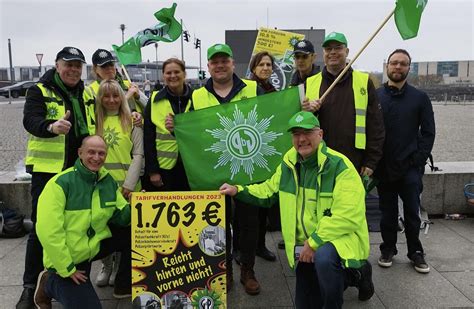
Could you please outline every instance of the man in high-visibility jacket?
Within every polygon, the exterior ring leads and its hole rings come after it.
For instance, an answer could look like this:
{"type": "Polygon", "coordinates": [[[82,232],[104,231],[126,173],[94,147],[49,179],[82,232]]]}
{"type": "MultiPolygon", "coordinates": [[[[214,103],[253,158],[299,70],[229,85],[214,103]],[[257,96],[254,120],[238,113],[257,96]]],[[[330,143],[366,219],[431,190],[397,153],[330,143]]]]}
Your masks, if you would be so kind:
{"type": "Polygon", "coordinates": [[[378,101],[374,85],[368,74],[349,68],[335,87],[321,103],[319,99],[343,70],[346,66],[349,51],[346,37],[341,33],[333,32],[327,35],[322,45],[325,65],[322,72],[306,79],[306,99],[303,103],[303,109],[316,114],[325,132],[325,141],[329,147],[342,153],[348,157],[362,176],[371,176],[381,158],[384,140],[384,132],[383,118],[380,105],[378,101]]]}
{"type": "MultiPolygon", "coordinates": [[[[204,86],[194,91],[192,97],[192,103],[195,110],[257,96],[256,95],[264,94],[264,90],[257,86],[255,81],[241,79],[234,74],[234,63],[232,50],[227,44],[215,44],[208,49],[207,53],[208,63],[208,67],[211,77],[204,86]]],[[[254,274],[254,267],[257,244],[258,222],[258,209],[249,205],[240,205],[235,214],[240,228],[240,242],[239,246],[240,250],[241,270],[241,281],[244,286],[247,293],[251,295],[259,294],[260,290],[260,286],[254,274]]],[[[227,261],[228,287],[231,287],[232,281],[232,272],[231,237],[229,225],[227,225],[227,261]]],[[[231,216],[231,210],[228,206],[226,209],[226,222],[229,223],[231,216]]]]}
{"type": "MultiPolygon", "coordinates": [[[[31,221],[36,224],[36,214],[38,198],[48,180],[61,171],[72,166],[77,158],[77,151],[84,137],[88,136],[94,125],[90,105],[94,103],[93,97],[85,88],[81,79],[82,69],[85,58],[82,52],[78,48],[72,47],[65,47],[56,55],[56,66],[44,74],[36,85],[28,89],[24,110],[23,124],[28,133],[28,142],[25,162],[27,171],[32,174],[32,183],[31,187],[32,205],[31,221]]],[[[38,275],[43,269],[43,260],[42,247],[33,228],[28,240],[27,245],[23,283],[24,289],[16,308],[21,309],[34,308],[33,297],[38,275]]]]}
{"type": "Polygon", "coordinates": [[[129,226],[131,217],[130,206],[123,196],[117,183],[108,171],[103,167],[107,156],[107,145],[102,137],[95,135],[85,138],[78,151],[79,157],[73,166],[53,177],[46,185],[38,200],[37,223],[37,234],[44,248],[44,257],[43,262],[46,269],[40,275],[34,297],[35,304],[42,309],[51,308],[51,298],[56,299],[65,308],[80,308],[97,309],[102,308],[99,298],[92,285],[90,274],[92,261],[102,258],[116,251],[120,251],[122,256],[114,286],[114,298],[126,298],[131,296],[131,230],[129,226]]]}
{"type": "Polygon", "coordinates": [[[346,278],[354,278],[353,282],[359,289],[358,299],[369,300],[374,292],[371,264],[367,261],[370,248],[367,223],[365,217],[365,191],[359,176],[350,160],[342,154],[327,147],[322,139],[323,132],[316,117],[310,112],[302,111],[295,114],[289,121],[288,131],[292,134],[293,147],[284,156],[274,175],[263,183],[244,186],[234,186],[224,183],[220,189],[221,193],[232,196],[241,201],[264,207],[270,207],[275,199],[279,198],[283,238],[290,267],[294,268],[296,263],[296,308],[342,308],[344,287],[347,283],[346,278]]]}

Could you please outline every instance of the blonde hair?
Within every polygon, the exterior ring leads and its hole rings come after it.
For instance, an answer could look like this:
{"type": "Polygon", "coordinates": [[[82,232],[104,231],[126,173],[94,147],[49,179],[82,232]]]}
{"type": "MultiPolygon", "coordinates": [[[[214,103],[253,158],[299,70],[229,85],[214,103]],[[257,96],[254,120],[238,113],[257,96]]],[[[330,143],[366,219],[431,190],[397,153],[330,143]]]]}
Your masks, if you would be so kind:
{"type": "Polygon", "coordinates": [[[119,109],[119,115],[121,126],[123,131],[126,132],[130,131],[132,127],[132,123],[131,114],[124,92],[118,82],[114,80],[111,79],[107,80],[103,80],[100,84],[98,94],[96,98],[96,134],[103,137],[104,130],[103,126],[105,119],[107,116],[107,112],[102,103],[103,97],[109,93],[118,94],[120,98],[121,102],[119,109]]]}

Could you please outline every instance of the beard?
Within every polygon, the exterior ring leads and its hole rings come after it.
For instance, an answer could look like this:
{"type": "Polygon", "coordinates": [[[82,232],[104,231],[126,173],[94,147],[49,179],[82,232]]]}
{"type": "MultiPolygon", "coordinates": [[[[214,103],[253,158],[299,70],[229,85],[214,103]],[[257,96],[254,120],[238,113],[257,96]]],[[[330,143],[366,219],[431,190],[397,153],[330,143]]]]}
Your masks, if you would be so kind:
{"type": "Polygon", "coordinates": [[[408,71],[406,72],[389,72],[388,71],[387,76],[392,82],[396,83],[404,81],[407,77],[409,72],[408,71]]]}

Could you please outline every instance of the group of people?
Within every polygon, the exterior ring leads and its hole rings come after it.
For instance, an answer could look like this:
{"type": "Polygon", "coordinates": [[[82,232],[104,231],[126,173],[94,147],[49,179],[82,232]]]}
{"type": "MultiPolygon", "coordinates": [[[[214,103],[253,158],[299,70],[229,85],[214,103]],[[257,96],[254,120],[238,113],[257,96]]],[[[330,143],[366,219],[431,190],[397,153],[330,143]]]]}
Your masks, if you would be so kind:
{"type": "MultiPolygon", "coordinates": [[[[57,54],[55,68],[45,73],[37,84],[28,90],[24,111],[24,127],[29,133],[26,167],[32,175],[32,219],[34,227],[28,239],[25,263],[24,290],[16,308],[51,308],[51,298],[57,299],[67,308],[101,308],[90,278],[91,261],[102,259],[103,267],[96,281],[98,286],[114,285],[114,297],[123,298],[131,296],[130,207],[127,201],[131,193],[143,189],[147,191],[189,191],[190,187],[174,134],[174,115],[277,91],[269,81],[276,60],[267,52],[256,53],[250,63],[251,79],[242,79],[235,74],[232,48],[225,44],[215,44],[207,49],[209,78],[203,87],[193,90],[186,82],[185,63],[173,57],[163,63],[163,88],[152,92],[147,103],[137,86],[123,79],[116,69],[113,55],[105,49],[96,50],[92,58],[96,81],[86,87],[81,79],[84,54],[76,47],[66,47],[57,54]]],[[[240,265],[240,281],[249,295],[259,294],[261,288],[254,271],[256,255],[273,262],[277,257],[265,246],[265,233],[269,207],[279,207],[284,248],[291,268],[296,268],[296,303],[298,308],[342,307],[344,289],[352,285],[359,288],[359,300],[369,300],[374,292],[369,254],[369,240],[365,212],[365,190],[361,177],[370,176],[379,179],[382,238],[379,266],[390,267],[397,250],[398,196],[403,200],[409,258],[419,273],[430,272],[418,234],[420,222],[418,214],[424,164],[433,147],[435,132],[432,107],[427,95],[406,83],[411,61],[407,50],[395,50],[388,58],[387,69],[388,82],[376,90],[368,74],[350,68],[323,102],[319,99],[346,66],[349,51],[346,37],[340,32],[327,35],[322,45],[325,66],[320,73],[314,62],[317,56],[311,41],[301,40],[294,45],[295,70],[290,86],[305,84],[306,96],[300,111],[290,119],[287,127],[292,136],[293,146],[284,156],[274,175],[265,182],[246,186],[223,184],[219,191],[229,196],[226,200],[226,261],[228,290],[233,284],[231,224],[234,231],[234,256],[240,265]]]]}

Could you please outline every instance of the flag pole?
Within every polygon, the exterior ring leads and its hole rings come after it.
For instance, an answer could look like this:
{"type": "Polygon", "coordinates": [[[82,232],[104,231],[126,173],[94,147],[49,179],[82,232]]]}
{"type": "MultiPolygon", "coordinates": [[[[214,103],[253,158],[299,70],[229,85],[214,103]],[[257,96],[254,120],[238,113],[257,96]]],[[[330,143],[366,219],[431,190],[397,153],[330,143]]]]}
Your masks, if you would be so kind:
{"type": "Polygon", "coordinates": [[[350,68],[351,66],[365,49],[380,31],[385,25],[395,12],[395,7],[391,12],[385,19],[378,28],[367,41],[364,45],[354,57],[346,66],[342,72],[341,72],[330,86],[322,96],[321,95],[320,101],[323,102],[324,100],[330,92],[336,85],[344,75],[350,68]]]}
{"type": "Polygon", "coordinates": [[[121,65],[122,71],[125,75],[127,80],[131,83],[131,80],[127,71],[124,65],[122,63],[121,65]]]}

